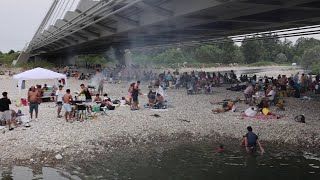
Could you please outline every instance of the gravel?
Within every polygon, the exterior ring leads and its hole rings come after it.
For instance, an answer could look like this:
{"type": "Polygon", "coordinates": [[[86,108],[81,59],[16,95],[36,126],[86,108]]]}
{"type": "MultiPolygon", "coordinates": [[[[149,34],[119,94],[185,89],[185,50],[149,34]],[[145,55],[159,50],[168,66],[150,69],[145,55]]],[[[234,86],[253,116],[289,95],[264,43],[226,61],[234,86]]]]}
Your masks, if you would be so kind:
{"type": "MultiPolygon", "coordinates": [[[[133,144],[139,142],[151,142],[156,143],[156,135],[172,136],[176,134],[187,132],[195,139],[216,134],[218,134],[223,137],[236,138],[241,138],[246,132],[246,126],[251,125],[261,141],[292,144],[298,146],[307,146],[313,148],[319,146],[320,122],[319,101],[303,101],[298,99],[286,98],[285,111],[278,111],[274,108],[270,108],[273,113],[287,115],[283,119],[261,120],[249,118],[242,118],[240,115],[248,106],[244,104],[238,104],[238,108],[236,112],[229,112],[218,114],[213,114],[211,110],[220,106],[210,104],[211,101],[221,101],[225,99],[242,98],[244,94],[225,90],[225,87],[215,88],[213,95],[187,95],[185,89],[171,89],[167,91],[167,99],[173,100],[173,107],[169,107],[168,112],[157,112],[143,108],[138,111],[132,111],[127,107],[120,107],[113,111],[109,111],[107,116],[99,115],[97,119],[88,120],[84,122],[67,123],[63,118],[59,119],[57,118],[55,103],[41,103],[39,110],[39,120],[31,122],[31,128],[25,128],[19,127],[11,131],[7,131],[4,134],[0,133],[1,140],[0,153],[1,163],[5,160],[9,161],[30,159],[41,153],[48,152],[52,152],[53,157],[58,154],[63,154],[63,156],[86,153],[93,153],[96,151],[112,151],[113,147],[108,142],[128,143],[133,144]],[[303,113],[306,117],[306,124],[298,123],[294,121],[294,117],[303,113]],[[156,114],[162,116],[158,118],[151,115],[156,114]],[[186,120],[191,122],[182,121],[180,119],[186,120]]],[[[119,99],[123,96],[126,96],[129,83],[121,84],[105,84],[105,89],[112,99],[119,99]]],[[[10,100],[15,100],[18,96],[18,91],[16,86],[16,82],[8,78],[2,78],[0,82],[2,86],[2,91],[8,91],[10,100]]],[[[87,84],[89,82],[70,79],[68,85],[72,92],[80,89],[79,85],[83,83],[87,84]]],[[[46,81],[26,81],[26,87],[37,84],[42,84],[46,83],[50,85],[53,81],[50,80],[46,81]]],[[[147,96],[140,96],[141,106],[147,102],[147,96]]],[[[28,107],[19,107],[23,113],[28,113],[28,107]]],[[[142,88],[143,93],[147,93],[146,84],[142,84],[142,88]]],[[[11,108],[17,110],[19,109],[12,104],[11,108]]],[[[26,95],[26,90],[22,90],[22,95],[26,95]]]]}

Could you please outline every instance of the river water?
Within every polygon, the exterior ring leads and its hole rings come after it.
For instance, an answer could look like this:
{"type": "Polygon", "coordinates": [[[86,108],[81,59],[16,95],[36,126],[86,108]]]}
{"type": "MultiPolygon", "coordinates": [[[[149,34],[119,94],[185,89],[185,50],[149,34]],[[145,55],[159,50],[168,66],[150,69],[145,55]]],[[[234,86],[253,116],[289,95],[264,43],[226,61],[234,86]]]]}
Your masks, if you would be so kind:
{"type": "Polygon", "coordinates": [[[28,167],[16,166],[8,168],[4,167],[0,169],[2,179],[6,180],[15,179],[27,180],[28,179],[46,179],[50,180],[59,179],[125,179],[160,180],[167,179],[171,180],[180,179],[195,179],[199,180],[214,179],[246,179],[273,180],[277,179],[304,180],[320,180],[320,156],[316,154],[312,153],[297,151],[293,151],[288,148],[283,148],[268,146],[266,148],[266,153],[262,156],[257,154],[256,156],[248,155],[239,147],[234,147],[237,145],[226,145],[226,149],[224,153],[217,154],[213,152],[217,146],[204,142],[200,143],[184,144],[169,148],[165,146],[128,148],[112,153],[98,154],[94,160],[83,160],[71,163],[67,162],[50,167],[46,166],[38,167],[28,167]]]}

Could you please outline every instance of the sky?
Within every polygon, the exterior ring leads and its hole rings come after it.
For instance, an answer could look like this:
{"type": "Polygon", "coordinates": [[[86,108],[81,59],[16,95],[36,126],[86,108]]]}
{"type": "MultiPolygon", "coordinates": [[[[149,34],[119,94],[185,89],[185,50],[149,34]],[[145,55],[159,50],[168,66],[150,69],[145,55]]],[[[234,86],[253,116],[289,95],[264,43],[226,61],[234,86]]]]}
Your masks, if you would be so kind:
{"type": "Polygon", "coordinates": [[[37,30],[42,21],[50,7],[53,1],[51,0],[0,0],[0,24],[1,22],[0,31],[0,51],[7,52],[12,49],[15,50],[22,50],[26,43],[30,41],[37,30]]]}
{"type": "MultiPolygon", "coordinates": [[[[50,8],[53,0],[0,0],[0,24],[1,22],[0,31],[0,51],[4,52],[8,52],[12,49],[16,51],[22,50],[28,42],[30,42],[33,36],[37,30],[43,19],[50,8]]],[[[70,8],[66,8],[67,10],[71,10],[71,4],[72,0],[66,0],[69,4],[70,8]]],[[[294,42],[300,37],[295,37],[293,38],[287,38],[294,42]]],[[[306,36],[309,37],[315,37],[320,39],[320,35],[316,35],[312,36],[306,36]]],[[[78,0],[75,0],[73,7],[77,4],[78,0]]]]}

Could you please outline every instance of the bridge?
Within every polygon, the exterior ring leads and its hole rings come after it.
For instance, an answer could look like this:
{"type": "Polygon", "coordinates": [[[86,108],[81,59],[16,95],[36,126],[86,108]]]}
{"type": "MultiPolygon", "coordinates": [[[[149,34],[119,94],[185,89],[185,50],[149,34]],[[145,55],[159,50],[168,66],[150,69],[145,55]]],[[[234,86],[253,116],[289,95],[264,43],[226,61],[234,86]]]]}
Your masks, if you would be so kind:
{"type": "Polygon", "coordinates": [[[102,0],[98,1],[90,0],[80,0],[74,10],[67,11],[62,18],[55,20],[50,25],[50,21],[56,12],[62,9],[62,0],[55,0],[35,35],[18,58],[18,63],[22,63],[27,61],[31,58],[45,58],[51,61],[58,61],[72,64],[74,55],[93,53],[106,52],[112,46],[121,57],[121,51],[129,48],[151,46],[182,42],[203,40],[211,38],[217,38],[282,29],[315,25],[320,24],[320,1],[316,0],[102,0]]]}

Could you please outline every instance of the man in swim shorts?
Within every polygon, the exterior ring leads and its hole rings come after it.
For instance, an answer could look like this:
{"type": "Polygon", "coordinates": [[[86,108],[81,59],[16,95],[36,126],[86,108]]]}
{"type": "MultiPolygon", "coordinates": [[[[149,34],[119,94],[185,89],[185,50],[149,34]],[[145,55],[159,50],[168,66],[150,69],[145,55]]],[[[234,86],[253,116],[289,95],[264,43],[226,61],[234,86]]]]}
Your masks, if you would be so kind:
{"type": "Polygon", "coordinates": [[[67,88],[66,93],[63,97],[63,108],[65,112],[65,119],[67,123],[68,121],[68,117],[69,115],[69,120],[71,119],[72,113],[71,114],[72,110],[71,103],[73,101],[72,96],[70,93],[70,89],[68,89],[67,88]]]}

